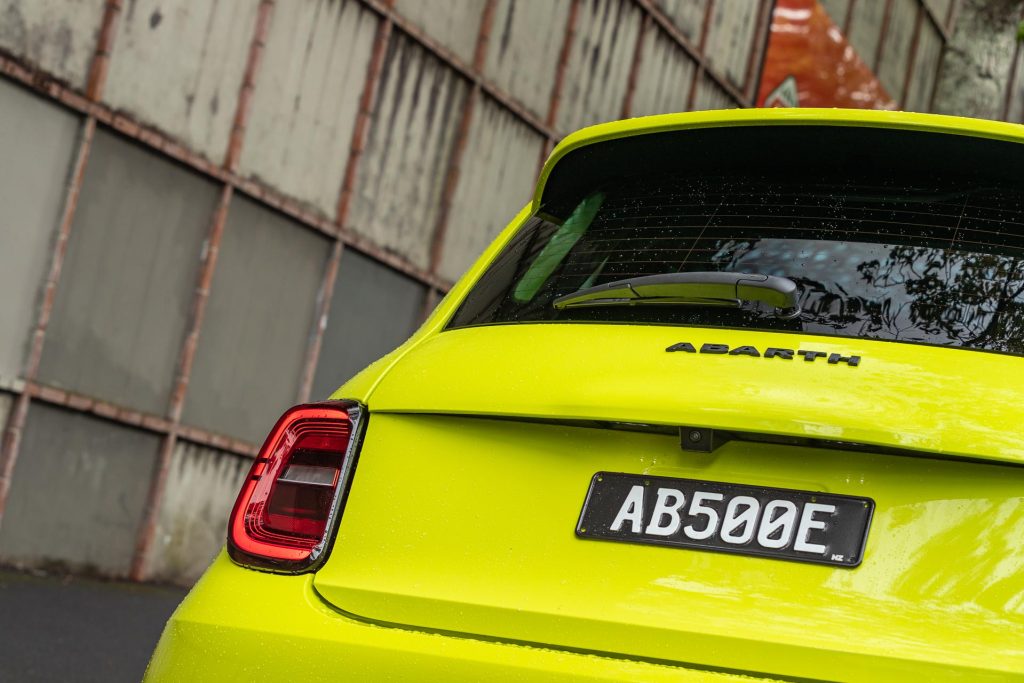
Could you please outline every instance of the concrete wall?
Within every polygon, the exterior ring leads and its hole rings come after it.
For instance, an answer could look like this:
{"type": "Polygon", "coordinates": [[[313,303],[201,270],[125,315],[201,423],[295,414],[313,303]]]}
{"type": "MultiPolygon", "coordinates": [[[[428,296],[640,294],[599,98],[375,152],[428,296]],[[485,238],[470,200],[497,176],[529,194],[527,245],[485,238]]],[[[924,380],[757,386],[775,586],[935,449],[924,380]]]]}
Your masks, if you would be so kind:
{"type": "MultiPolygon", "coordinates": [[[[104,0],[0,0],[0,149],[6,162],[0,170],[0,377],[0,419],[22,441],[0,456],[0,475],[10,469],[11,489],[0,518],[0,561],[39,566],[53,561],[114,575],[191,582],[220,546],[226,515],[243,471],[277,414],[296,400],[324,398],[347,378],[406,339],[426,311],[528,199],[544,153],[572,128],[623,116],[749,105],[768,26],[763,0],[657,0],[650,5],[632,0],[493,0],[398,0],[394,6],[361,0],[136,0],[106,12],[104,0]],[[168,478],[146,503],[161,456],[168,478]],[[51,299],[43,296],[50,270],[59,276],[51,299]],[[6,410],[16,400],[27,410],[6,410]]],[[[900,89],[913,39],[912,0],[894,0],[890,37],[898,47],[880,66],[884,82],[900,89]]],[[[907,100],[926,107],[943,39],[931,24],[920,36],[907,100]]],[[[856,49],[875,55],[883,16],[860,0],[850,29],[856,49]]],[[[844,0],[827,0],[828,11],[847,14],[844,0]]],[[[927,0],[940,14],[949,0],[927,0]]]]}

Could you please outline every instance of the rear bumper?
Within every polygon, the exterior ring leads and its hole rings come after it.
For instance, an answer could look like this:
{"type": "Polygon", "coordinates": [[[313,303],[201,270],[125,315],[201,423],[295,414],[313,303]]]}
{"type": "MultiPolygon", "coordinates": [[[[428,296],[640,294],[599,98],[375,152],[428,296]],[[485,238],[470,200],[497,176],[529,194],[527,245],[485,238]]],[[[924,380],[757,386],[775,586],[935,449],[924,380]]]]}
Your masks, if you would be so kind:
{"type": "Polygon", "coordinates": [[[170,681],[280,681],[303,680],[371,681],[538,681],[750,681],[748,676],[546,649],[374,625],[352,619],[328,607],[314,592],[311,575],[279,576],[238,568],[222,553],[168,621],[144,678],[147,683],[170,681]]]}

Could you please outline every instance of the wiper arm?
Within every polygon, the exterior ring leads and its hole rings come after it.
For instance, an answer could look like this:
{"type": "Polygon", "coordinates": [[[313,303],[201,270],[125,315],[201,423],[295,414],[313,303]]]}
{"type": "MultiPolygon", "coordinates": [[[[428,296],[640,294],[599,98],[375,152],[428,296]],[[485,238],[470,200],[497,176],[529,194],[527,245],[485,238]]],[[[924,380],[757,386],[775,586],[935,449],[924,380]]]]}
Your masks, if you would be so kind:
{"type": "Polygon", "coordinates": [[[553,306],[558,310],[579,307],[649,305],[682,305],[738,307],[744,302],[762,302],[781,310],[786,317],[794,317],[800,313],[798,303],[799,289],[796,283],[787,278],[760,274],[700,271],[702,272],[677,272],[623,279],[584,289],[554,299],[553,306]]]}

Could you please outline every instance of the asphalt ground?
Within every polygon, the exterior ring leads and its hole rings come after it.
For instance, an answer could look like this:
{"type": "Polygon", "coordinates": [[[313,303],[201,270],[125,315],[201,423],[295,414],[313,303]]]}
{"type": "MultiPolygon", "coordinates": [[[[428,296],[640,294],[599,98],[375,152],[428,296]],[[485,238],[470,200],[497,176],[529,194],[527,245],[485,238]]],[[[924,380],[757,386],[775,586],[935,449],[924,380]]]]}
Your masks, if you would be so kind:
{"type": "Polygon", "coordinates": [[[186,589],[67,577],[39,576],[0,570],[0,680],[22,683],[68,681],[116,683],[140,680],[165,622],[186,593],[186,589]]]}

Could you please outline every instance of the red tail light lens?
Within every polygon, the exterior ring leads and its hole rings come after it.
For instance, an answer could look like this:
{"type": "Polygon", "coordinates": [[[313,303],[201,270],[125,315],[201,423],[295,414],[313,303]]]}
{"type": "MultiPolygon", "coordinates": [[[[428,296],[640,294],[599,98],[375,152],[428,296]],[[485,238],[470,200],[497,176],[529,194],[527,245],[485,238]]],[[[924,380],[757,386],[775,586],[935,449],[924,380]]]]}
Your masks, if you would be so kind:
{"type": "Polygon", "coordinates": [[[237,499],[229,522],[228,545],[229,554],[237,563],[258,568],[294,572],[312,569],[324,552],[352,467],[362,411],[358,404],[340,401],[295,406],[282,416],[266,440],[237,499]]]}

